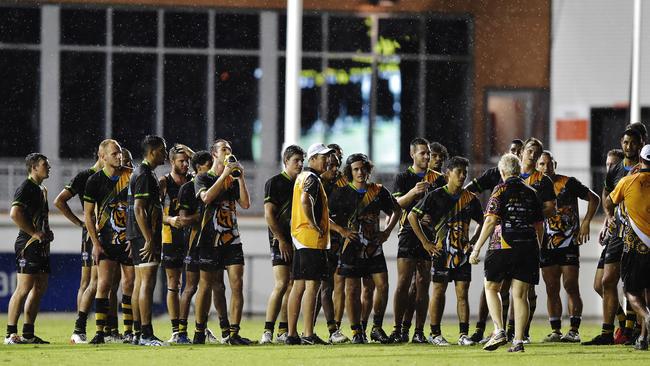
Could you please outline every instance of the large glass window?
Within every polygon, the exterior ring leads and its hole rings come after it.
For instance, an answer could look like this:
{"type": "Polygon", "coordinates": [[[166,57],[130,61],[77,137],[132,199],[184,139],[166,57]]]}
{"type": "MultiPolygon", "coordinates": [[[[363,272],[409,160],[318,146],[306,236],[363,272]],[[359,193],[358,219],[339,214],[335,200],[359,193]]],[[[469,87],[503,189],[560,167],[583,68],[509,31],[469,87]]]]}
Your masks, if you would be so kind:
{"type": "Polygon", "coordinates": [[[96,52],[61,52],[60,122],[60,156],[68,158],[86,157],[91,158],[96,150],[98,142],[104,138],[105,101],[105,54],[96,52]]]}
{"type": "Polygon", "coordinates": [[[164,30],[165,36],[164,41],[165,47],[192,48],[206,48],[208,45],[208,14],[204,12],[176,12],[166,11],[164,17],[164,30]]]}
{"type": "Polygon", "coordinates": [[[23,157],[31,152],[37,151],[39,139],[39,72],[40,55],[39,51],[0,50],[0,80],[2,80],[2,87],[0,87],[0,143],[0,156],[15,157],[23,157]]]}
{"type": "Polygon", "coordinates": [[[39,8],[20,8],[0,7],[0,43],[40,43],[40,33],[41,11],[39,8]]]}
{"type": "Polygon", "coordinates": [[[164,136],[170,145],[174,143],[182,143],[197,149],[203,149],[206,144],[205,132],[206,126],[207,98],[206,94],[207,68],[207,56],[183,55],[166,55],[164,61],[164,136]]]}
{"type": "Polygon", "coordinates": [[[426,137],[432,141],[441,141],[448,149],[450,155],[461,155],[465,153],[464,148],[465,142],[471,139],[470,132],[466,128],[468,124],[468,108],[466,96],[466,89],[469,81],[468,76],[468,63],[452,62],[428,62],[426,70],[426,137]]]}
{"type": "MultiPolygon", "coordinates": [[[[322,29],[322,20],[321,16],[317,16],[305,15],[302,20],[302,47],[303,51],[321,51],[323,42],[322,29]]],[[[286,34],[287,20],[286,15],[280,15],[278,23],[278,46],[280,50],[286,50],[286,34]]]]}
{"type": "Polygon", "coordinates": [[[61,43],[65,45],[106,45],[106,9],[84,9],[64,8],[60,10],[61,43]]]}
{"type": "Polygon", "coordinates": [[[426,28],[426,45],[427,53],[431,54],[450,55],[465,55],[469,53],[470,49],[469,27],[470,23],[469,18],[449,18],[433,17],[426,20],[426,28]]]}
{"type": "Polygon", "coordinates": [[[215,133],[217,138],[223,138],[232,142],[233,152],[240,160],[253,160],[253,137],[255,125],[258,118],[258,79],[260,75],[257,57],[239,56],[216,56],[215,61],[215,133]]]}
{"type": "Polygon", "coordinates": [[[125,53],[113,55],[113,78],[112,129],[112,136],[136,156],[141,156],[140,147],[140,141],[147,134],[155,133],[156,109],[156,64],[157,58],[155,54],[133,54],[125,53]]]}
{"type": "Polygon", "coordinates": [[[226,49],[259,49],[259,44],[260,22],[258,14],[244,14],[224,13],[215,15],[215,47],[226,49]]]}
{"type": "Polygon", "coordinates": [[[370,46],[371,42],[370,35],[372,20],[371,18],[353,17],[339,17],[333,16],[329,18],[329,34],[328,45],[330,51],[355,52],[370,52],[370,46]]]}
{"type": "Polygon", "coordinates": [[[156,11],[143,11],[121,10],[115,10],[113,13],[113,44],[119,46],[133,46],[156,47],[158,36],[158,15],[156,11]]]}

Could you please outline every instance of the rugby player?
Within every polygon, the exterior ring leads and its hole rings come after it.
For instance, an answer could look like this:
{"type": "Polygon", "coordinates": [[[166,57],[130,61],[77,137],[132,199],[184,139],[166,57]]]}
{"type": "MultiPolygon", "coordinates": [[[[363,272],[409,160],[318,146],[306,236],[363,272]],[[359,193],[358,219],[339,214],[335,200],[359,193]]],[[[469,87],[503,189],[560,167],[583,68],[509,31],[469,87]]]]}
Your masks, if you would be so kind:
{"type": "Polygon", "coordinates": [[[194,343],[205,343],[205,332],[211,293],[214,285],[222,283],[224,268],[227,273],[231,291],[230,317],[232,321],[229,325],[229,331],[224,342],[233,345],[249,345],[251,341],[239,335],[243,304],[243,276],[244,258],[237,220],[236,204],[245,210],[251,206],[243,166],[237,161],[225,161],[232,155],[232,149],[228,140],[216,139],[211,148],[213,163],[211,170],[195,178],[195,187],[196,195],[205,206],[201,224],[199,243],[200,251],[200,275],[196,311],[196,325],[194,343]],[[234,178],[233,173],[239,177],[234,178]]]}
{"type": "Polygon", "coordinates": [[[70,338],[70,344],[82,344],[87,343],[86,326],[88,314],[91,308],[93,299],[94,299],[97,285],[97,273],[91,256],[92,248],[92,243],[88,235],[83,219],[80,219],[72,210],[68,204],[69,200],[78,195],[83,210],[83,199],[86,183],[89,177],[103,168],[102,161],[97,153],[97,159],[93,166],[78,173],[64,188],[54,200],[54,204],[68,220],[76,226],[80,227],[82,232],[81,249],[81,276],[79,288],[77,294],[77,307],[78,313],[73,333],[70,338]]]}
{"type": "Polygon", "coordinates": [[[34,325],[40,306],[40,301],[47,288],[50,270],[50,244],[54,237],[49,225],[49,213],[46,187],[42,185],[43,181],[49,177],[50,167],[47,157],[39,153],[30,153],[25,159],[28,177],[17,189],[14,196],[9,216],[19,229],[19,233],[15,243],[17,283],[8,305],[6,336],[3,344],[18,344],[22,343],[39,344],[50,344],[34,334],[34,325]],[[22,337],[18,335],[17,323],[22,309],[25,314],[22,332],[22,337]]]}
{"type": "MultiPolygon", "coordinates": [[[[543,236],[543,205],[537,193],[521,178],[521,162],[514,154],[505,154],[499,162],[498,166],[503,182],[496,187],[487,205],[485,222],[469,260],[471,264],[478,264],[480,251],[484,243],[492,236],[485,259],[485,291],[489,309],[495,328],[492,337],[484,346],[484,350],[493,351],[508,341],[503,326],[502,307],[499,292],[506,278],[511,279],[515,320],[515,332],[510,352],[524,352],[524,333],[529,317],[529,309],[527,299],[530,287],[539,275],[539,249],[543,236]],[[501,231],[496,241],[493,235],[496,229],[501,231]]],[[[524,148],[524,157],[528,154],[524,148]]]]}
{"type": "Polygon", "coordinates": [[[130,240],[132,257],[136,274],[132,304],[136,304],[141,324],[142,333],[139,340],[135,339],[140,345],[151,346],[160,346],[165,344],[155,336],[151,320],[153,300],[153,291],[155,287],[158,267],[161,255],[162,208],[160,190],[154,169],[165,162],[167,153],[165,140],[161,137],[153,135],[147,135],[142,142],[144,160],[133,172],[129,185],[128,193],[127,240],[130,240]]]}
{"type": "Polygon", "coordinates": [[[186,252],[183,228],[189,225],[188,221],[178,214],[179,208],[178,192],[181,186],[192,179],[189,170],[190,160],[194,152],[186,146],[176,143],[169,151],[168,155],[171,168],[170,172],[159,179],[159,183],[163,205],[162,252],[162,265],[165,270],[167,282],[167,290],[166,303],[172,326],[172,335],[168,343],[190,343],[187,337],[179,339],[179,294],[181,287],[181,274],[186,252]]]}
{"type": "MultiPolygon", "coordinates": [[[[345,308],[345,278],[337,273],[337,269],[342,243],[340,236],[336,231],[330,232],[330,246],[327,251],[328,257],[328,275],[327,279],[322,281],[317,298],[316,307],[314,314],[314,325],[322,304],[324,316],[325,316],[329,334],[329,342],[333,344],[339,344],[348,342],[349,338],[344,334],[340,328],[343,315],[345,308]]],[[[348,184],[348,180],[340,170],[343,159],[343,149],[337,144],[333,143],[326,146],[333,150],[328,156],[327,170],[320,177],[326,194],[329,200],[334,191],[348,184]]],[[[319,338],[316,334],[314,338],[319,338]]]]}
{"type": "Polygon", "coordinates": [[[650,145],[645,145],[640,152],[640,169],[638,173],[622,178],[607,198],[604,205],[609,217],[614,215],[615,205],[624,202],[627,215],[627,222],[624,235],[624,248],[621,263],[621,276],[626,297],[634,312],[642,317],[644,324],[641,334],[635,342],[634,348],[638,350],[648,350],[647,334],[650,327],[650,314],[647,301],[650,282],[648,275],[650,268],[649,250],[650,246],[650,202],[648,198],[650,194],[650,145]]]}
{"type": "MultiPolygon", "coordinates": [[[[189,224],[184,227],[184,245],[185,255],[184,259],[185,283],[180,299],[179,308],[179,323],[178,344],[184,344],[191,343],[188,337],[187,327],[188,325],[188,317],[192,299],[197,290],[199,278],[199,263],[198,236],[200,229],[200,222],[202,209],[202,205],[195,195],[194,182],[194,178],[181,186],[178,193],[179,216],[189,224]]],[[[213,161],[211,154],[207,151],[200,151],[193,154],[191,161],[192,167],[196,175],[207,173],[212,166],[213,161]]],[[[224,311],[219,314],[223,315],[224,311]]],[[[208,329],[206,325],[206,333],[208,329]]]]}
{"type": "MultiPolygon", "coordinates": [[[[603,321],[601,333],[590,340],[581,344],[585,345],[607,345],[614,344],[614,321],[618,307],[620,307],[618,295],[618,284],[620,277],[620,267],[624,244],[623,235],[625,228],[623,213],[624,209],[621,204],[614,211],[615,215],[610,215],[606,209],[608,230],[605,237],[604,262],[602,279],[603,321]]],[[[627,128],[621,136],[620,143],[625,157],[607,172],[601,199],[605,201],[621,179],[630,173],[639,162],[639,154],[642,144],[642,136],[638,129],[627,128]]]]}
{"type": "Polygon", "coordinates": [[[540,264],[547,294],[547,307],[552,331],[543,341],[548,342],[580,342],[579,330],[583,305],[579,289],[579,263],[580,253],[579,246],[589,241],[590,225],[591,221],[600,203],[598,195],[575,178],[557,174],[555,170],[557,163],[550,151],[544,151],[537,162],[537,169],[552,179],[557,199],[557,213],[553,216],[545,219],[545,232],[543,245],[540,252],[540,264]],[[562,335],[561,328],[562,302],[560,296],[560,282],[568,294],[568,310],[570,318],[570,331],[562,335]],[[578,207],[578,198],[589,202],[585,218],[580,222],[578,207]]]}
{"type": "Polygon", "coordinates": [[[349,230],[341,227],[329,219],[328,200],[320,176],[327,168],[328,156],[333,150],[320,143],[316,143],[310,146],[307,152],[308,167],[297,176],[293,191],[291,223],[291,235],[295,250],[292,262],[292,277],[294,281],[287,306],[288,314],[288,335],[285,343],[290,345],[299,344],[319,344],[324,342],[314,334],[314,313],[317,294],[323,280],[327,279],[329,273],[327,252],[330,242],[330,228],[338,232],[345,238],[354,238],[356,234],[349,230]],[[302,310],[305,330],[302,338],[298,336],[297,323],[302,310]]]}
{"type": "Polygon", "coordinates": [[[414,273],[418,273],[416,285],[416,325],[412,343],[428,343],[423,331],[427,313],[431,263],[430,256],[415,235],[407,217],[411,209],[427,192],[445,185],[446,181],[442,174],[429,169],[430,153],[429,142],[422,138],[417,138],[410,142],[410,155],[413,161],[412,165],[404,172],[400,173],[396,176],[393,195],[403,210],[398,237],[398,253],[397,265],[398,279],[394,297],[395,325],[390,337],[394,343],[402,343],[402,334],[401,325],[408,301],[408,292],[414,273]]]}
{"type": "Polygon", "coordinates": [[[122,270],[122,291],[123,295],[122,304],[125,334],[132,334],[132,327],[131,296],[133,291],[134,275],[133,261],[130,257],[129,246],[126,239],[127,193],[132,169],[122,167],[122,154],[120,145],[114,140],[108,139],[99,144],[99,156],[102,161],[103,169],[95,173],[88,179],[83,197],[84,201],[84,222],[93,245],[92,252],[93,261],[97,268],[97,287],[95,302],[97,333],[90,343],[95,344],[105,343],[105,330],[109,309],[109,294],[114,287],[115,272],[122,270]]]}
{"type": "Polygon", "coordinates": [[[483,222],[483,211],[477,196],[463,187],[467,174],[469,162],[466,158],[454,156],[446,164],[445,169],[446,185],[426,194],[412,209],[408,216],[412,228],[425,250],[432,255],[431,279],[433,283],[432,294],[429,305],[431,335],[427,338],[431,344],[438,346],[447,346],[451,344],[442,336],[441,323],[445,302],[445,293],[449,282],[455,282],[455,287],[460,333],[457,343],[463,347],[475,344],[469,337],[469,305],[468,292],[471,279],[471,266],[468,262],[468,258],[477,239],[483,222]],[[472,220],[479,224],[470,239],[469,235],[469,227],[472,220]],[[421,226],[421,220],[425,215],[429,215],[431,225],[421,226]]]}
{"type": "Polygon", "coordinates": [[[293,189],[296,177],[302,171],[305,153],[303,149],[295,144],[286,148],[282,156],[284,167],[283,171],[267,180],[265,184],[264,205],[264,214],[268,227],[269,240],[275,285],[269,297],[266,312],[264,331],[259,343],[264,344],[272,343],[276,319],[280,319],[276,343],[285,343],[288,329],[287,318],[287,301],[291,286],[290,272],[293,247],[291,240],[290,226],[293,189]]]}
{"type": "Polygon", "coordinates": [[[374,166],[365,154],[352,154],[347,158],[344,175],[350,183],[334,191],[329,200],[330,218],[339,225],[357,233],[357,239],[347,239],[342,244],[338,272],[345,280],[346,308],[352,331],[352,343],[356,344],[367,343],[361,321],[361,279],[367,277],[371,279],[375,292],[372,307],[374,311],[373,325],[370,337],[372,341],[386,344],[391,341],[383,329],[383,319],[388,299],[388,279],[387,268],[383,250],[383,245],[400,218],[401,208],[386,188],[379,184],[368,182],[374,166]],[[380,230],[380,217],[382,211],[389,217],[385,230],[380,230]]]}

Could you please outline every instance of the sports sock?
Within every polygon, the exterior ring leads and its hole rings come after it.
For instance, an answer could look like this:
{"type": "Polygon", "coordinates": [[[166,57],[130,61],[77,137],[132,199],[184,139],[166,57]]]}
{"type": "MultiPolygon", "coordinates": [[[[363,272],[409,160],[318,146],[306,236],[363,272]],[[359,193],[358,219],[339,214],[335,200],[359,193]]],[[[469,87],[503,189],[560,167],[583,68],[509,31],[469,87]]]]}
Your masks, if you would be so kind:
{"type": "Polygon", "coordinates": [[[364,332],[365,333],[367,329],[368,321],[361,321],[361,328],[362,332],[364,332]]]}
{"type": "Polygon", "coordinates": [[[143,324],[142,327],[142,338],[149,339],[151,339],[153,336],[154,335],[153,328],[152,324],[143,324]]]}
{"type": "Polygon", "coordinates": [[[187,334],[187,327],[188,323],[187,319],[179,319],[179,333],[187,334]]]}
{"type": "Polygon", "coordinates": [[[6,337],[8,337],[12,334],[16,334],[18,333],[18,329],[17,325],[7,325],[6,332],[6,337]]]}
{"type": "Polygon", "coordinates": [[[121,307],[123,318],[124,334],[132,333],[133,327],[133,317],[131,301],[131,296],[123,295],[122,298],[121,307]]]}
{"type": "Polygon", "coordinates": [[[279,322],[278,327],[278,334],[288,333],[288,323],[286,322],[279,322]]]}
{"type": "Polygon", "coordinates": [[[353,324],[351,325],[352,335],[354,336],[362,332],[360,324],[353,324]]]}
{"type": "Polygon", "coordinates": [[[624,309],[619,305],[616,312],[616,317],[619,323],[619,327],[621,328],[625,328],[626,319],[626,315],[624,309]]]}
{"type": "Polygon", "coordinates": [[[430,327],[431,331],[431,335],[434,337],[440,335],[441,333],[441,329],[440,324],[431,324],[430,327]]]}
{"type": "Polygon", "coordinates": [[[265,322],[264,330],[273,333],[275,326],[275,322],[265,322]]]}
{"type": "Polygon", "coordinates": [[[581,317],[579,316],[571,316],[570,319],[570,329],[575,332],[578,332],[581,324],[581,317]]]}
{"type": "Polygon", "coordinates": [[[109,304],[109,298],[95,298],[96,322],[96,329],[97,333],[104,334],[107,321],[107,315],[109,304]]]}
{"type": "Polygon", "coordinates": [[[460,322],[459,325],[459,334],[462,335],[468,335],[469,331],[469,323],[467,322],[460,322]]]}
{"type": "Polygon", "coordinates": [[[239,334],[240,328],[239,324],[231,324],[230,327],[230,331],[229,329],[230,335],[231,337],[235,336],[239,334]]]}
{"type": "Polygon", "coordinates": [[[375,314],[374,316],[373,314],[373,328],[382,328],[383,324],[383,316],[375,314]]]}
{"type": "Polygon", "coordinates": [[[401,325],[401,331],[404,333],[408,333],[410,330],[410,328],[412,325],[411,321],[403,321],[401,325]]]}
{"type": "Polygon", "coordinates": [[[172,331],[172,333],[177,333],[179,330],[179,319],[171,319],[172,331]]]}
{"type": "Polygon", "coordinates": [[[552,317],[550,318],[549,319],[550,325],[553,332],[556,333],[560,334],[561,332],[561,319],[556,317],[552,317]]]}
{"type": "Polygon", "coordinates": [[[29,339],[34,338],[34,324],[30,324],[24,323],[22,328],[23,338],[25,338],[29,339]]]}
{"type": "MultiPolygon", "coordinates": [[[[228,317],[225,317],[221,318],[220,316],[219,321],[219,325],[222,333],[222,337],[224,337],[224,338],[228,336],[230,332],[230,325],[228,317]]],[[[206,322],[206,326],[207,328],[207,324],[206,322]]]]}
{"type": "Polygon", "coordinates": [[[610,335],[614,332],[614,325],[612,324],[603,323],[601,332],[603,335],[607,334],[611,334],[610,335]]]}
{"type": "Polygon", "coordinates": [[[327,327],[330,335],[331,335],[338,330],[338,327],[335,321],[332,320],[327,322],[327,327]]]}
{"type": "Polygon", "coordinates": [[[86,327],[88,314],[84,312],[80,311],[79,310],[78,315],[78,316],[75,322],[75,326],[74,331],[75,334],[85,334],[86,332],[86,327]]]}
{"type": "Polygon", "coordinates": [[[482,335],[485,331],[486,324],[484,321],[480,321],[476,323],[476,333],[478,333],[482,335]]]}
{"type": "Polygon", "coordinates": [[[141,335],[142,331],[141,321],[135,321],[134,319],[133,323],[133,327],[135,335],[137,336],[141,335]]]}
{"type": "Polygon", "coordinates": [[[629,301],[626,308],[625,335],[631,336],[633,332],[637,317],[636,313],[631,308],[631,304],[630,306],[629,301]]]}

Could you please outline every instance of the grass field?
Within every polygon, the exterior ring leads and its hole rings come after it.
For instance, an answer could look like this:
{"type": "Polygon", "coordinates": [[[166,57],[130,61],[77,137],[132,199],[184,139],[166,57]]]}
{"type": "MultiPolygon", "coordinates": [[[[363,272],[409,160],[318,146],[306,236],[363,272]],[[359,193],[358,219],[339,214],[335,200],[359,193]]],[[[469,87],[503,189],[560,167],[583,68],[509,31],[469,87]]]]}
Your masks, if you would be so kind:
{"type": "MultiPolygon", "coordinates": [[[[114,366],[139,365],[201,365],[206,363],[232,365],[434,365],[507,365],[512,364],[573,366],[577,365],[616,364],[650,365],[650,353],[638,351],[623,346],[589,347],[565,344],[543,344],[539,342],[548,331],[548,325],[542,322],[534,324],[532,335],[534,343],[526,346],[526,352],[522,354],[507,354],[507,345],[493,352],[484,351],[479,347],[466,347],[454,346],[443,348],[426,345],[379,345],[295,346],[269,345],[263,346],[237,347],[222,345],[193,345],[152,348],[111,344],[99,346],[83,345],[69,345],[68,340],[74,324],[74,314],[46,314],[39,316],[35,331],[41,338],[51,341],[51,345],[0,345],[0,364],[25,365],[95,365],[110,364],[114,366]]],[[[262,320],[243,321],[241,335],[257,340],[263,327],[262,320]]],[[[158,318],[154,323],[156,334],[161,338],[168,339],[170,326],[165,318],[158,318]]],[[[457,324],[449,320],[443,326],[444,336],[451,342],[457,339],[457,324]]],[[[598,323],[583,324],[581,332],[584,339],[599,333],[598,323]]],[[[321,323],[316,332],[324,336],[328,332],[321,323]]],[[[90,336],[93,325],[90,319],[88,328],[90,336]]],[[[4,322],[7,315],[0,314],[4,322]]],[[[213,322],[213,330],[219,327],[213,322]]]]}

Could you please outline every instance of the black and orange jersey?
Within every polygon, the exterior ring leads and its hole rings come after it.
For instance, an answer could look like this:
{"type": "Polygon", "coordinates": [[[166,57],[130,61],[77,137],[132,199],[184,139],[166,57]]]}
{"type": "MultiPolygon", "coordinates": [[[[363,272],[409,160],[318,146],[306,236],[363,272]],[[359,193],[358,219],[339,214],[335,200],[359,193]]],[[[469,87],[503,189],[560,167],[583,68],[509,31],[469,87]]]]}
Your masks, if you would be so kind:
{"type": "Polygon", "coordinates": [[[135,217],[134,207],[136,199],[145,200],[145,205],[147,224],[151,229],[154,243],[161,244],[162,216],[162,204],[160,198],[160,189],[156,175],[149,164],[145,159],[133,172],[129,184],[128,195],[127,230],[127,239],[130,240],[143,237],[135,217]]]}
{"type": "MultiPolygon", "coordinates": [[[[264,193],[264,203],[272,203],[277,209],[276,214],[276,218],[282,229],[282,231],[286,240],[290,240],[291,236],[291,229],[290,225],[292,204],[293,192],[295,182],[284,170],[282,172],[268,179],[265,184],[264,193]]],[[[274,236],[270,228],[268,231],[270,245],[273,245],[274,241],[274,236]]]]}
{"type": "MultiPolygon", "coordinates": [[[[224,180],[223,190],[217,198],[209,204],[205,205],[201,221],[201,227],[199,237],[199,245],[207,247],[235,244],[241,244],[237,220],[236,203],[240,198],[239,181],[228,175],[224,180]]],[[[211,170],[206,173],[200,175],[195,178],[194,183],[195,194],[198,199],[201,193],[208,190],[220,178],[211,170]]]]}
{"type": "Polygon", "coordinates": [[[72,178],[72,180],[63,188],[69,191],[72,196],[78,195],[82,209],[84,205],[84,200],[83,198],[87,181],[90,177],[98,171],[91,167],[80,172],[72,178]]]}
{"type": "MultiPolygon", "coordinates": [[[[202,214],[203,205],[200,199],[196,197],[194,183],[195,185],[194,178],[180,187],[178,194],[178,200],[179,210],[186,210],[188,215],[192,215],[198,212],[202,214]]],[[[197,243],[200,230],[200,223],[197,223],[183,229],[185,243],[190,247],[194,247],[197,243]]]]}
{"type": "Polygon", "coordinates": [[[519,177],[510,177],[505,182],[498,185],[494,190],[488,202],[485,215],[497,217],[499,224],[495,229],[489,244],[489,250],[533,247],[537,247],[537,239],[535,225],[544,221],[542,203],[536,191],[528,185],[519,177]]]}
{"type": "MultiPolygon", "coordinates": [[[[31,178],[28,178],[16,189],[12,203],[12,207],[17,206],[21,207],[27,221],[31,222],[33,226],[37,231],[41,231],[46,233],[50,230],[48,217],[49,213],[49,209],[47,199],[47,190],[44,186],[39,184],[31,178]]],[[[16,244],[26,243],[30,244],[33,240],[30,235],[20,229],[16,240],[16,244]]]]}
{"type": "Polygon", "coordinates": [[[520,176],[526,184],[535,189],[541,202],[546,202],[556,200],[556,195],[553,182],[550,177],[534,169],[532,173],[522,173],[520,176]]]}
{"type": "Polygon", "coordinates": [[[84,196],[84,201],[95,204],[95,212],[97,232],[100,240],[103,245],[117,245],[126,244],[127,211],[128,205],[128,187],[132,171],[129,169],[123,169],[118,171],[116,176],[109,176],[104,169],[90,176],[86,185],[84,196]]]}
{"type": "Polygon", "coordinates": [[[578,198],[588,201],[589,188],[573,177],[556,174],[551,177],[554,184],[554,188],[557,198],[557,209],[555,215],[545,219],[545,225],[544,248],[551,249],[564,248],[578,244],[576,239],[580,229],[578,205],[578,198]]]}
{"type": "Polygon", "coordinates": [[[470,185],[468,185],[467,189],[474,193],[481,193],[485,191],[489,191],[492,192],[495,187],[503,181],[497,166],[486,170],[478,177],[473,179],[470,185]]]}
{"type": "MultiPolygon", "coordinates": [[[[627,176],[637,173],[641,169],[640,164],[631,165],[629,166],[625,165],[625,160],[622,160],[614,166],[607,172],[604,189],[609,194],[614,190],[620,180],[627,176]]],[[[628,217],[624,202],[622,202],[616,206],[615,210],[614,219],[608,227],[608,234],[623,238],[628,222],[628,217]]]]}
{"type": "Polygon", "coordinates": [[[446,185],[426,194],[411,210],[419,219],[428,214],[432,219],[431,226],[421,225],[425,234],[438,247],[445,251],[447,268],[458,268],[467,262],[472,249],[470,245],[469,230],[471,219],[481,224],[483,220],[483,213],[481,205],[476,195],[464,188],[458,195],[452,195],[448,190],[446,185]]]}
{"type": "MultiPolygon", "coordinates": [[[[414,188],[416,184],[423,181],[431,184],[427,192],[427,193],[443,186],[447,183],[444,175],[436,171],[429,169],[425,172],[421,173],[416,173],[411,166],[406,171],[398,174],[395,179],[393,196],[397,198],[407,194],[410,190],[414,188]]],[[[400,220],[400,233],[407,231],[413,231],[407,219],[407,215],[419,200],[415,199],[408,207],[403,210],[401,219],[400,220]]]]}
{"type": "MultiPolygon", "coordinates": [[[[178,197],[181,186],[177,184],[171,175],[170,172],[163,177],[166,186],[164,195],[161,199],[163,203],[163,209],[164,215],[171,216],[178,216],[179,208],[180,210],[178,197]]],[[[174,237],[178,237],[173,234],[180,234],[183,230],[172,227],[165,223],[163,223],[162,234],[162,242],[166,244],[172,243],[174,237]]],[[[185,175],[185,181],[187,182],[192,179],[192,175],[185,175]]]]}
{"type": "Polygon", "coordinates": [[[330,218],[339,225],[355,232],[359,234],[359,243],[363,245],[362,257],[367,258],[379,255],[383,253],[382,246],[375,241],[380,232],[380,213],[383,212],[387,215],[391,215],[396,204],[397,204],[395,199],[386,188],[379,184],[373,183],[368,183],[366,189],[358,189],[350,183],[334,191],[329,201],[330,218]]]}
{"type": "Polygon", "coordinates": [[[327,196],[330,197],[335,190],[344,187],[348,184],[348,179],[339,171],[334,179],[328,181],[321,179],[322,181],[323,187],[327,196]]]}

